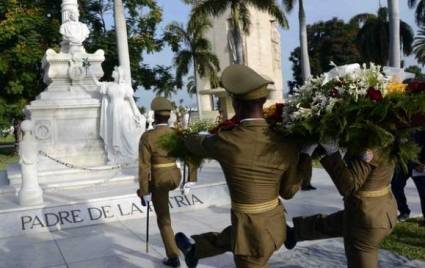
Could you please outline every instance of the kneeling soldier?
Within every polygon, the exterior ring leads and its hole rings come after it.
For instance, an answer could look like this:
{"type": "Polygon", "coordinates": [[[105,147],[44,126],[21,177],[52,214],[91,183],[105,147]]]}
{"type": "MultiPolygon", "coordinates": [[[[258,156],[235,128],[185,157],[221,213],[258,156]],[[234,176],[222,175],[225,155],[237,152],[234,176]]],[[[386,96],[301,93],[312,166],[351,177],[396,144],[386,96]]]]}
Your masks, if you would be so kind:
{"type": "Polygon", "coordinates": [[[182,233],[176,234],[176,243],[185,255],[185,260],[188,267],[196,267],[199,259],[221,254],[227,251],[233,251],[236,266],[240,268],[268,267],[268,260],[275,250],[279,249],[285,240],[285,220],[284,209],[279,199],[279,195],[286,199],[291,198],[299,189],[303,178],[298,171],[311,169],[299,165],[303,163],[309,165],[312,160],[307,156],[301,156],[297,145],[283,141],[281,136],[272,131],[263,117],[263,106],[268,95],[267,85],[272,82],[246,66],[240,65],[232,65],[224,70],[221,79],[222,86],[233,96],[233,104],[236,113],[241,120],[240,124],[232,129],[220,130],[217,135],[205,136],[191,136],[186,141],[186,147],[197,155],[215,159],[221,164],[228,186],[232,203],[231,214],[231,224],[220,233],[206,233],[192,236],[194,244],[182,233]]]}
{"type": "MultiPolygon", "coordinates": [[[[180,183],[181,179],[180,169],[176,165],[176,159],[169,156],[168,152],[158,145],[158,141],[161,136],[171,133],[176,130],[168,126],[168,122],[172,108],[171,102],[162,97],[156,97],[151,104],[151,108],[154,112],[155,125],[153,129],[146,132],[141,137],[139,145],[139,178],[140,188],[137,193],[141,198],[143,203],[152,201],[157,217],[157,222],[165,248],[167,257],[163,262],[166,266],[176,267],[180,267],[179,252],[174,239],[174,234],[171,225],[169,206],[169,191],[176,189],[180,183]]],[[[192,176],[189,177],[189,181],[195,181],[194,172],[189,172],[192,176]]]]}
{"type": "Polygon", "coordinates": [[[378,253],[379,245],[395,226],[397,212],[395,199],[389,188],[394,170],[394,162],[383,154],[376,151],[367,150],[363,156],[347,154],[343,160],[335,143],[321,145],[328,155],[321,159],[322,165],[330,176],[344,200],[344,210],[328,215],[316,215],[308,217],[298,217],[293,219],[294,229],[287,227],[287,240],[284,245],[290,249],[294,247],[297,241],[323,239],[343,236],[348,268],[378,268],[378,253]]]}

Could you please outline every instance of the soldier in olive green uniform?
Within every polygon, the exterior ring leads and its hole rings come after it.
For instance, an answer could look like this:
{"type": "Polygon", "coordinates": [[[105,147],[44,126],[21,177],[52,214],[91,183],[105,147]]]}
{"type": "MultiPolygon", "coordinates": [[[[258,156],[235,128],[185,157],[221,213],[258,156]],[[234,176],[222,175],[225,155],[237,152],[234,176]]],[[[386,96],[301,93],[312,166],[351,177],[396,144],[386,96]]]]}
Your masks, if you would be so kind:
{"type": "Polygon", "coordinates": [[[225,175],[231,198],[231,221],[232,225],[226,228],[220,233],[206,233],[192,236],[196,244],[192,244],[182,232],[176,235],[177,244],[184,254],[188,267],[196,267],[198,259],[221,254],[227,251],[233,251],[236,266],[246,268],[268,267],[268,260],[275,250],[279,249],[285,240],[285,220],[284,209],[278,198],[280,196],[286,199],[292,198],[299,189],[303,178],[299,170],[305,170],[303,165],[311,165],[311,160],[307,155],[301,154],[297,145],[282,141],[282,138],[271,130],[263,117],[263,105],[268,94],[267,85],[272,83],[245,65],[232,65],[224,70],[221,79],[222,86],[233,96],[233,104],[236,112],[241,119],[240,124],[232,129],[219,131],[217,135],[203,136],[192,136],[186,140],[186,147],[196,154],[215,159],[220,163],[225,175]]]}
{"type": "MultiPolygon", "coordinates": [[[[156,97],[151,104],[151,108],[155,113],[155,125],[154,129],[148,131],[143,134],[140,140],[139,147],[139,181],[140,187],[138,194],[142,199],[142,204],[152,200],[157,217],[157,222],[165,248],[167,257],[164,261],[165,265],[176,267],[180,266],[179,257],[179,252],[174,239],[174,233],[172,229],[169,208],[169,191],[176,189],[180,183],[181,177],[180,169],[176,165],[176,159],[169,156],[167,152],[158,145],[158,139],[163,135],[176,131],[168,126],[168,121],[172,107],[171,103],[167,99],[160,97],[156,97]]],[[[189,181],[196,181],[196,172],[190,171],[189,181]]]]}
{"type": "Polygon", "coordinates": [[[288,229],[288,236],[295,241],[285,241],[285,245],[289,244],[289,248],[295,246],[296,241],[323,239],[344,236],[344,243],[348,266],[352,268],[378,268],[378,252],[380,243],[392,230],[396,223],[397,210],[395,200],[389,188],[394,170],[394,163],[378,151],[367,150],[363,157],[346,155],[343,161],[336,145],[324,144],[323,148],[327,151],[327,156],[321,159],[322,166],[326,169],[341,195],[344,197],[344,210],[330,215],[318,215],[294,218],[294,230],[288,229]]]}

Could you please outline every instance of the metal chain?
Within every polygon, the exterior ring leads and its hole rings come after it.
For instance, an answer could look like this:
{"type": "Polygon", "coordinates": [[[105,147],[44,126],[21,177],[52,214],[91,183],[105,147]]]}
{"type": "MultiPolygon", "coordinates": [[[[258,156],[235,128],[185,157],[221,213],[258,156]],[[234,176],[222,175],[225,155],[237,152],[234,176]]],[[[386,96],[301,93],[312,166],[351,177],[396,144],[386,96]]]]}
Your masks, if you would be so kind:
{"type": "Polygon", "coordinates": [[[115,170],[128,167],[132,165],[131,163],[127,163],[111,166],[99,168],[95,168],[83,167],[69,163],[62,161],[51,156],[46,153],[46,152],[39,150],[38,153],[42,156],[46,157],[51,160],[59,164],[68,168],[75,169],[83,170],[88,171],[100,171],[111,170],[115,170]]]}

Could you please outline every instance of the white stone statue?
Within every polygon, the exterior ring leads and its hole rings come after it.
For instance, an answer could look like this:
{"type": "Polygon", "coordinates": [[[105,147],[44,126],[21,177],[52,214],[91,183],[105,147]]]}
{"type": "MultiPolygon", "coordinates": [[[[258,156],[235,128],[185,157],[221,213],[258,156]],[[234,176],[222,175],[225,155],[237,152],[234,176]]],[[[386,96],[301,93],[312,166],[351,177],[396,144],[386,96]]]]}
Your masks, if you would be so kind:
{"type": "Polygon", "coordinates": [[[123,164],[134,163],[138,158],[138,145],[140,137],[145,130],[146,124],[146,120],[137,107],[133,97],[134,92],[130,84],[126,83],[125,70],[121,67],[115,67],[113,74],[114,82],[99,82],[93,75],[93,79],[100,88],[100,92],[103,96],[102,99],[100,121],[100,136],[103,140],[107,156],[108,164],[123,164]]]}
{"type": "Polygon", "coordinates": [[[33,124],[30,120],[26,120],[21,123],[20,128],[24,133],[23,138],[19,145],[20,164],[22,173],[22,181],[21,188],[19,192],[19,201],[20,205],[24,206],[39,205],[43,203],[43,193],[38,183],[38,179],[37,168],[38,157],[37,144],[32,134],[33,124]]]}
{"type": "Polygon", "coordinates": [[[184,113],[183,118],[183,126],[181,126],[185,129],[188,128],[189,124],[190,116],[190,110],[188,110],[184,113]]]}
{"type": "Polygon", "coordinates": [[[154,111],[150,110],[149,110],[147,115],[148,115],[148,130],[149,130],[153,129],[154,117],[154,111]]]}
{"type": "Polygon", "coordinates": [[[67,52],[84,51],[82,44],[88,37],[90,33],[88,28],[86,24],[80,22],[79,19],[78,3],[77,0],[63,0],[62,5],[62,24],[60,28],[60,32],[63,38],[63,42],[61,43],[63,52],[67,52]]]}
{"type": "Polygon", "coordinates": [[[171,127],[176,127],[177,117],[176,113],[175,111],[171,111],[169,120],[168,121],[168,125],[171,127]]]}

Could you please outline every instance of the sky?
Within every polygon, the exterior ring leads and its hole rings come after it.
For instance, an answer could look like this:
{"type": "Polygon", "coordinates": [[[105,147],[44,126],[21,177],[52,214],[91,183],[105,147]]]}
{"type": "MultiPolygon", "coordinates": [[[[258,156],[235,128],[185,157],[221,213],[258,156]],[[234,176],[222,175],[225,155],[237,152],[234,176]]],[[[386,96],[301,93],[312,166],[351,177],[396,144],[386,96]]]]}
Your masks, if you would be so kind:
{"type": "MultiPolygon", "coordinates": [[[[320,21],[325,21],[337,17],[346,21],[355,15],[362,13],[376,13],[379,7],[379,0],[304,0],[305,9],[308,25],[320,21]]],[[[284,30],[280,29],[281,36],[282,58],[282,62],[284,82],[284,91],[287,91],[287,81],[292,79],[292,65],[289,60],[290,52],[299,45],[298,32],[298,8],[296,5],[294,9],[287,17],[289,22],[289,30],[284,30]]],[[[159,27],[161,33],[168,23],[175,21],[182,23],[186,23],[189,16],[190,8],[179,0],[157,0],[158,4],[163,8],[163,20],[159,27]]],[[[174,55],[168,47],[159,52],[145,55],[144,59],[144,63],[154,65],[158,64],[163,65],[172,65],[174,55]]],[[[414,10],[410,10],[407,5],[407,1],[400,0],[400,18],[412,26],[416,34],[417,28],[414,19],[414,10]]],[[[155,95],[152,91],[147,91],[142,88],[135,91],[138,98],[138,105],[149,107],[149,103],[155,95]]],[[[186,92],[185,87],[172,97],[178,104],[178,100],[183,99],[185,105],[191,106],[195,106],[196,102],[195,98],[190,98],[186,92]]],[[[417,64],[413,57],[411,56],[406,59],[406,66],[417,64]]],[[[382,5],[386,7],[387,1],[381,0],[382,5]]]]}

